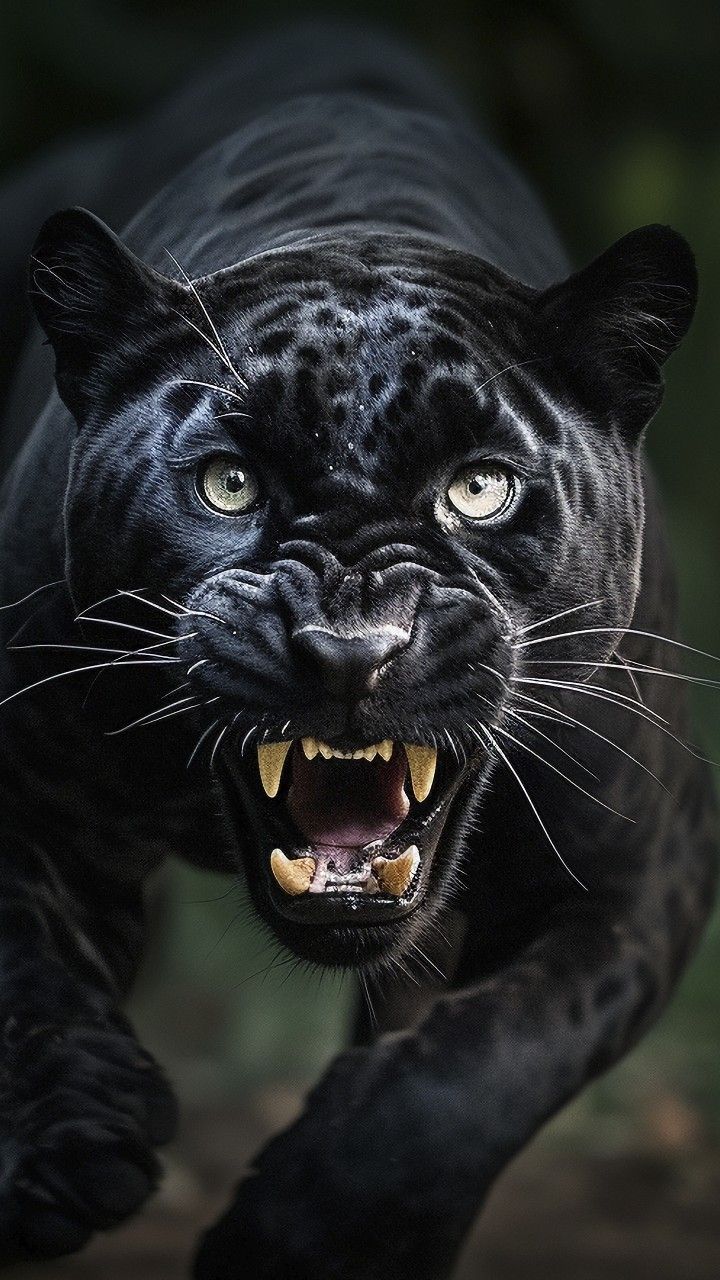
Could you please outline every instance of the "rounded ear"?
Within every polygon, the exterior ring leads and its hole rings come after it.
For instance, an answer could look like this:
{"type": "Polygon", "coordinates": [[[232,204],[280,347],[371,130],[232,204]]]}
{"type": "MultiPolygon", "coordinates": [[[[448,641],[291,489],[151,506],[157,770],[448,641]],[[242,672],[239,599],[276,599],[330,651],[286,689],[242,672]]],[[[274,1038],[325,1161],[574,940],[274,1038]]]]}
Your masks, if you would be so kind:
{"type": "Polygon", "coordinates": [[[540,295],[542,324],[553,355],[569,371],[592,407],[613,410],[621,424],[636,432],[642,430],[660,405],[663,386],[660,368],[687,332],[696,307],[698,284],[694,255],[684,238],[669,227],[653,223],[627,234],[582,270],[540,295]]]}
{"type": "Polygon", "coordinates": [[[30,294],[37,317],[56,356],[56,380],[60,396],[79,422],[83,420],[94,395],[101,391],[101,373],[108,359],[121,355],[148,330],[148,323],[181,303],[184,287],[153,270],[140,261],[99,218],[84,209],[74,208],[54,213],[42,226],[33,249],[30,267],[30,294]]]}

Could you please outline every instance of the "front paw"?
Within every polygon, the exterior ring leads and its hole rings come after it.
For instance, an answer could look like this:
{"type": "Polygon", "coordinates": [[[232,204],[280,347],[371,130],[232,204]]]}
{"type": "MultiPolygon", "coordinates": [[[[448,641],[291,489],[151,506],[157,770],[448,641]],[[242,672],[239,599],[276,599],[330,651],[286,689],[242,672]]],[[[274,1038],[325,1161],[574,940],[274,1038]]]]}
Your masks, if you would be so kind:
{"type": "Polygon", "coordinates": [[[445,1149],[436,1139],[424,1108],[433,1095],[412,1050],[399,1037],[368,1049],[350,1051],[338,1058],[309,1099],[306,1110],[296,1124],[272,1140],[254,1162],[254,1172],[240,1184],[230,1210],[203,1238],[195,1263],[194,1280],[448,1280],[462,1232],[454,1211],[458,1197],[449,1177],[442,1172],[445,1149]]]}
{"type": "Polygon", "coordinates": [[[39,1028],[19,1041],[7,1056],[0,1082],[0,1264],[29,1259],[56,1257],[79,1250],[96,1230],[110,1228],[138,1209],[157,1184],[159,1167],[154,1148],[173,1136],[177,1112],[172,1094],[155,1062],[140,1048],[127,1024],[121,1019],[98,1026],[77,1026],[66,1029],[39,1028]]]}

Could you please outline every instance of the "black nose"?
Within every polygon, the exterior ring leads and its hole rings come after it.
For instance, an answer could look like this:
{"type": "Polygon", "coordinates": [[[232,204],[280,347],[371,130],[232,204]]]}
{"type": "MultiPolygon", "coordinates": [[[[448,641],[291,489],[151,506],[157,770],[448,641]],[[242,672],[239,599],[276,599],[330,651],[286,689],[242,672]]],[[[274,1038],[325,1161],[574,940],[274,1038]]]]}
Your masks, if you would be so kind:
{"type": "Polygon", "coordinates": [[[396,627],[382,627],[359,634],[343,635],[326,628],[307,626],[293,633],[293,642],[312,667],[326,689],[333,697],[345,701],[358,701],[372,692],[377,686],[382,668],[408,644],[409,636],[396,627]]]}

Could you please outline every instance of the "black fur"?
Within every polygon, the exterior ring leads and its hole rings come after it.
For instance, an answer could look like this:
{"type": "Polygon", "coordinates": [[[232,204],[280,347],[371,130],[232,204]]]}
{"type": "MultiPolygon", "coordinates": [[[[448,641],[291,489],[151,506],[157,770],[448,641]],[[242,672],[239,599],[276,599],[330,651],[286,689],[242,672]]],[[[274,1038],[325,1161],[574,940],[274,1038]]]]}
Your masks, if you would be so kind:
{"type": "Polygon", "coordinates": [[[692,254],[680,236],[664,226],[635,230],[574,276],[535,198],[425,70],[390,44],[316,29],[256,43],[124,141],[108,141],[90,198],[107,216],[134,217],[119,241],[95,216],[74,208],[50,217],[31,258],[31,297],[55,356],[56,399],[42,351],[30,348],[14,390],[0,525],[3,603],[38,593],[1,614],[5,646],[0,666],[3,853],[0,1018],[6,1046],[2,1088],[1,1260],[67,1253],[138,1206],[156,1179],[155,1147],[173,1130],[170,1091],[117,1010],[142,952],[142,883],[170,852],[230,872],[243,864],[257,910],[291,949],[317,962],[365,969],[386,1028],[400,1021],[402,965],[424,966],[427,1006],[407,1029],[362,1043],[338,1059],[310,1097],[303,1118],[260,1154],[224,1220],[205,1237],[196,1264],[197,1280],[427,1280],[445,1277],[494,1177],[548,1116],[631,1045],[663,1007],[711,908],[715,861],[714,807],[706,768],[670,735],[687,736],[684,684],[623,666],[673,668],[674,589],[655,496],[642,459],[642,433],[662,397],[661,365],[688,329],[697,290],[692,254]],[[269,849],[295,840],[284,806],[259,790],[254,745],[307,734],[345,750],[384,739],[439,746],[444,808],[418,810],[419,883],[394,906],[312,905],[280,894],[268,870],[269,849]],[[515,500],[507,514],[484,526],[456,514],[445,495],[460,466],[499,462],[515,475],[515,500]],[[259,476],[259,502],[240,518],[217,516],[197,495],[203,458],[235,453],[259,476]],[[390,627],[397,640],[383,650],[371,639],[390,627]],[[435,962],[448,969],[442,984],[428,979],[435,962]],[[149,200],[153,172],[165,185],[149,200]]]}

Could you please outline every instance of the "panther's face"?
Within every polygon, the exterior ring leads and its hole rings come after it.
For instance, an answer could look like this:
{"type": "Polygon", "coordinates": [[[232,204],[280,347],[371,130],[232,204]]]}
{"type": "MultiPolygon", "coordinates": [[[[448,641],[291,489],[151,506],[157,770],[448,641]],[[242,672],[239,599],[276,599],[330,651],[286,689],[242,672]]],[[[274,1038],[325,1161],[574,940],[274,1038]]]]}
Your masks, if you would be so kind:
{"type": "Polygon", "coordinates": [[[658,228],[634,234],[564,285],[539,295],[476,259],[396,236],[319,242],[262,256],[194,284],[168,281],[143,267],[89,215],[71,212],[47,223],[35,253],[43,268],[38,311],[56,349],[58,388],[80,423],[67,500],[68,578],[80,606],[115,590],[119,575],[172,604],[200,735],[207,734],[234,847],[260,913],[298,954],[332,964],[368,964],[409,947],[452,892],[469,824],[477,815],[526,667],[522,637],[540,619],[593,606],[594,632],[557,645],[557,660],[603,662],[633,613],[642,533],[638,437],[659,399],[658,357],[678,341],[692,310],[692,263],[679,238],[658,228]],[[84,305],[72,308],[82,278],[84,305]]]}

